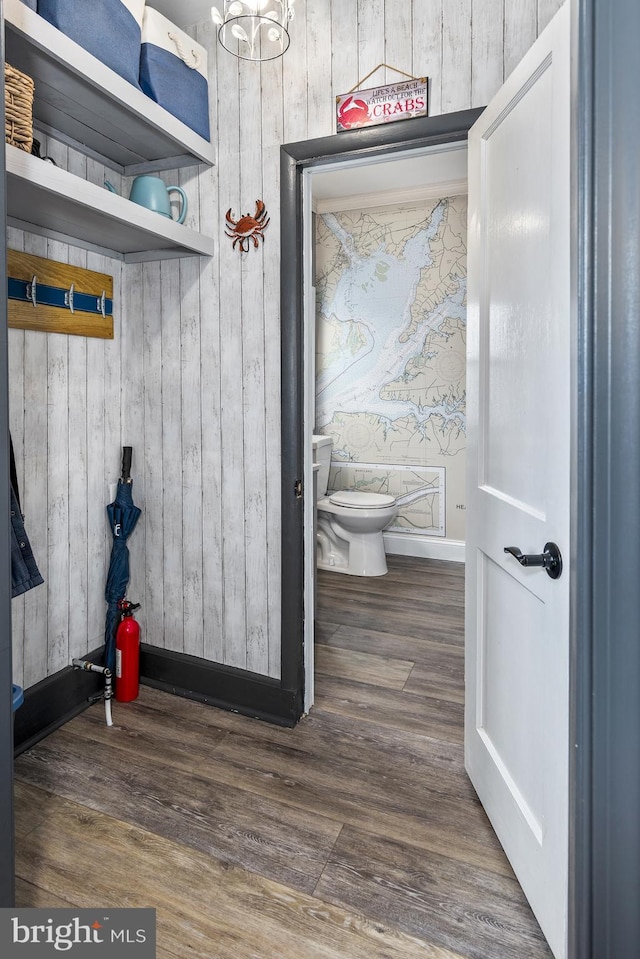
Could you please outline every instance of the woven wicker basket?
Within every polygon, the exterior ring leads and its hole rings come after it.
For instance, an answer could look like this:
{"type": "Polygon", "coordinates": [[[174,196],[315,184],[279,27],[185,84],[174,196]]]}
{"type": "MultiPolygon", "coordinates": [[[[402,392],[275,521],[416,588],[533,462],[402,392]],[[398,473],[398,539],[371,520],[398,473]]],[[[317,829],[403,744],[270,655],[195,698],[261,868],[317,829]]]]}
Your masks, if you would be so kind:
{"type": "Polygon", "coordinates": [[[31,78],[5,62],[5,138],[8,143],[30,153],[32,148],[33,140],[33,114],[34,82],[31,78]]]}

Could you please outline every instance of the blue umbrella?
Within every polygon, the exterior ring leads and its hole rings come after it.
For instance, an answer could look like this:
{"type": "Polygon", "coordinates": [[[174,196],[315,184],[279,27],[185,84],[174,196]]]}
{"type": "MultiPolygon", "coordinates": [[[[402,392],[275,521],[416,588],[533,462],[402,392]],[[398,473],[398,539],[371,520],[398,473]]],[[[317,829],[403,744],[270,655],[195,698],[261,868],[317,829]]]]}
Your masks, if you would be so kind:
{"type": "Polygon", "coordinates": [[[105,629],[105,666],[115,672],[115,637],[120,618],[119,601],[124,598],[130,575],[127,540],[133,531],[141,514],[141,510],[134,505],[132,497],[132,483],[130,477],[131,455],[132,447],[123,447],[122,475],[119,480],[115,500],[106,507],[113,537],[113,543],[105,591],[105,598],[108,604],[105,629]]]}

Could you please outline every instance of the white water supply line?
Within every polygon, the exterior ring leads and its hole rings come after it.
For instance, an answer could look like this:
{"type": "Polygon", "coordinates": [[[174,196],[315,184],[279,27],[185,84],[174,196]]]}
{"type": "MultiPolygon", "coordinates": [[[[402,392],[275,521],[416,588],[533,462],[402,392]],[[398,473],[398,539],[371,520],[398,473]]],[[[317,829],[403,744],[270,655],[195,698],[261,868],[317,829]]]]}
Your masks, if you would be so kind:
{"type": "Polygon", "coordinates": [[[103,696],[105,705],[105,717],[107,726],[113,726],[111,702],[113,697],[112,684],[112,675],[111,670],[107,667],[100,666],[85,660],[73,659],[72,664],[74,668],[100,673],[105,676],[105,687],[103,696]]]}

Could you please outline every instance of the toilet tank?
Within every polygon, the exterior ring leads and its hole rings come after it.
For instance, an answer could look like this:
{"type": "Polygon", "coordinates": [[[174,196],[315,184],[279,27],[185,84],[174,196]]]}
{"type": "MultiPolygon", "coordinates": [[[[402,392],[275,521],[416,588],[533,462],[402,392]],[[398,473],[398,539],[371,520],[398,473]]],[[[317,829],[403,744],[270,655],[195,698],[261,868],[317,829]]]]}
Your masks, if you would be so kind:
{"type": "Polygon", "coordinates": [[[313,462],[319,464],[319,469],[317,477],[317,498],[319,499],[325,496],[327,491],[331,458],[332,442],[332,438],[328,436],[314,434],[312,438],[313,442],[313,462]]]}

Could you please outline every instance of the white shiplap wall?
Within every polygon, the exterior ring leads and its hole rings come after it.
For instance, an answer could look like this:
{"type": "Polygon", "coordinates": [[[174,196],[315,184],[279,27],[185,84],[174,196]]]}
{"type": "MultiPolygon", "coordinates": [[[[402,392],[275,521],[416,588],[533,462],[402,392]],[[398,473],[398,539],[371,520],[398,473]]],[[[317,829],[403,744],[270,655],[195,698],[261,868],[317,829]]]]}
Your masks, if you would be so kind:
{"type": "MultiPolygon", "coordinates": [[[[9,373],[10,419],[25,525],[45,583],[12,601],[14,680],[26,687],[68,665],[71,659],[99,646],[103,642],[105,610],[104,587],[107,552],[105,510],[108,494],[107,480],[118,478],[118,445],[120,441],[121,321],[121,262],[15,229],[8,229],[7,246],[114,276],[114,341],[9,329],[9,373]]],[[[74,173],[101,185],[105,175],[103,166],[37,133],[44,152],[74,173]]]]}
{"type": "MultiPolygon", "coordinates": [[[[213,135],[217,142],[217,167],[212,170],[186,169],[164,178],[185,188],[190,200],[189,223],[219,238],[215,257],[121,267],[119,262],[11,231],[9,244],[115,275],[116,339],[112,342],[10,331],[11,419],[30,535],[47,584],[14,601],[15,679],[27,687],[100,643],[104,617],[105,522],[106,480],[117,478],[121,444],[134,446],[134,493],[145,514],[131,541],[132,571],[131,596],[142,602],[143,639],[155,645],[277,677],[280,668],[279,285],[279,144],[334,133],[334,99],[381,62],[431,79],[430,112],[436,114],[482,105],[489,99],[560,5],[558,0],[300,0],[291,29],[291,47],[283,59],[260,65],[241,62],[216,48],[215,30],[209,22],[194,28],[194,36],[208,49],[213,135]],[[224,235],[224,214],[229,207],[237,215],[252,211],[257,198],[264,198],[271,218],[263,246],[241,258],[224,235]]],[[[101,183],[100,167],[68,151],[61,161],[101,183]]],[[[398,78],[381,70],[373,82],[398,78]]]]}

